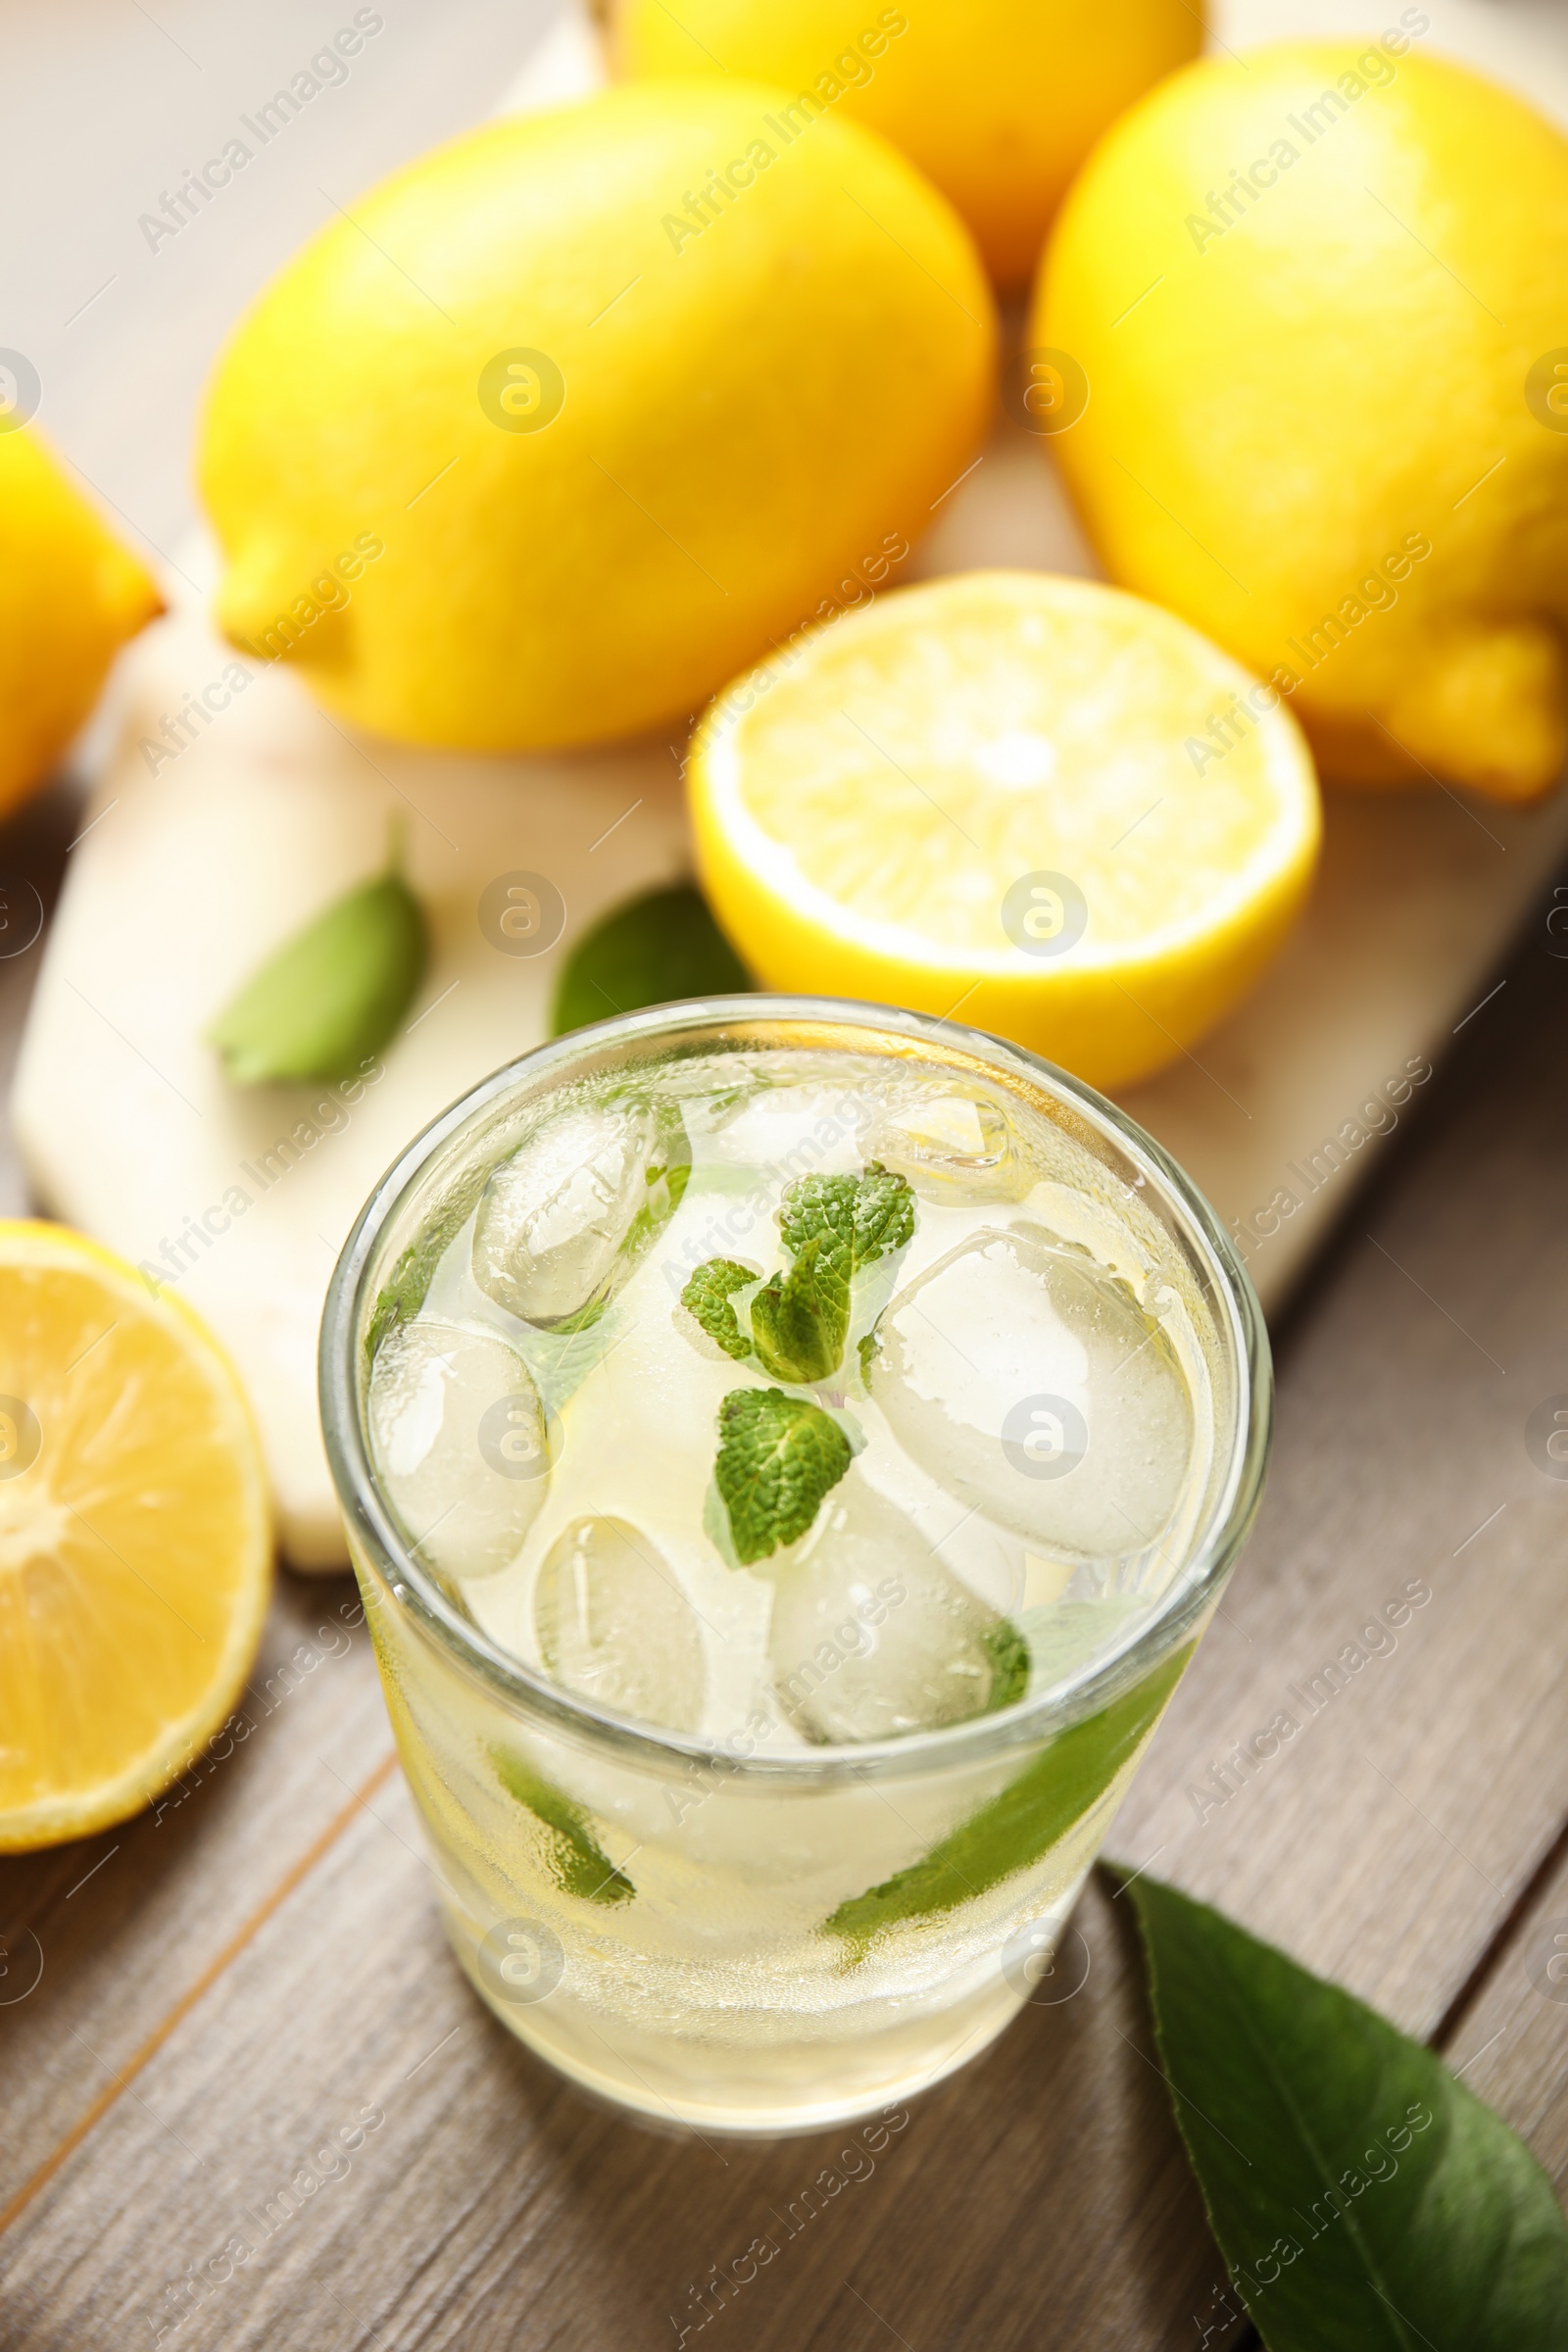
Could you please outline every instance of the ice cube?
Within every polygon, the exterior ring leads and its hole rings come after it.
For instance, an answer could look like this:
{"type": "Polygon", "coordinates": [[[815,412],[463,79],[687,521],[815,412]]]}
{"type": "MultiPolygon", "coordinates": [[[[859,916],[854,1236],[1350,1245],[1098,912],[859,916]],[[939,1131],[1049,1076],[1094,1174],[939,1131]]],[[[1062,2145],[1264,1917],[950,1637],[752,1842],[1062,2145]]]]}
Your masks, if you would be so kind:
{"type": "Polygon", "coordinates": [[[1187,1385],[1169,1339],[1126,1286],[1080,1250],[1038,1227],[982,1228],[904,1289],[884,1311],[868,1358],[868,1389],[904,1448],[950,1491],[1026,1537],[1085,1559],[1124,1559],[1158,1543],[1180,1501],[1193,1446],[1193,1412],[1187,1385]]]}
{"type": "Polygon", "coordinates": [[[477,1208],[471,1258],[474,1281],[495,1302],[537,1327],[549,1330],[581,1328],[594,1320],[677,1205],[690,1168],[690,1147],[678,1104],[668,1099],[627,1097],[578,1103],[549,1116],[490,1177],[477,1208]]]}
{"type": "Polygon", "coordinates": [[[989,1099],[950,1090],[932,1090],[889,1112],[866,1136],[865,1152],[907,1179],[919,1197],[941,1203],[978,1203],[1019,1199],[1030,1190],[1035,1175],[1017,1150],[1013,1133],[1003,1108],[989,1099]]]}
{"type": "Polygon", "coordinates": [[[775,1568],[769,1650],[774,1690],[783,1710],[805,1738],[814,1742],[847,1742],[895,1738],[965,1720],[1019,1694],[1028,1663],[1009,1624],[958,1582],[905,1513],[851,1470],[804,1544],[775,1568]]]}
{"type": "Polygon", "coordinates": [[[547,1496],[550,1464],[547,1423],[536,1389],[519,1355],[500,1338],[422,1316],[390,1332],[376,1352],[368,1383],[368,1417],[371,1452],[383,1489],[417,1556],[437,1570],[461,1580],[488,1576],[509,1565],[547,1496]]]}
{"type": "Polygon", "coordinates": [[[701,1720],[705,1693],[705,1667],[699,1621],[668,1565],[646,1535],[619,1517],[592,1516],[578,1519],[555,1541],[540,1570],[533,1600],[535,1631],[546,1669],[561,1685],[610,1710],[677,1731],[692,1732],[701,1720]]]}

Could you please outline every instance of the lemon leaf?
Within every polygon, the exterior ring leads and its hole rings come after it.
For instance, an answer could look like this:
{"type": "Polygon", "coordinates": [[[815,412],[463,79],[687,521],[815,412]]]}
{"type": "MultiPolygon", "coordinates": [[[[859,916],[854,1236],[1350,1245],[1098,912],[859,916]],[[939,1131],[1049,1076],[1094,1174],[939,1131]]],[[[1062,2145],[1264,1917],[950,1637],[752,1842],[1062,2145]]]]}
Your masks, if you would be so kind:
{"type": "Polygon", "coordinates": [[[390,871],[339,900],[278,949],[239,990],[207,1032],[230,1078],[240,1084],[343,1079],[356,1073],[389,1039],[418,987],[429,950],[423,909],[399,872],[390,871]]]}
{"type": "Polygon", "coordinates": [[[1547,2177],[1521,2140],[1428,2050],[1349,1993],[1312,1974],[1208,1907],[1143,1874],[1129,1883],[1150,1963],[1156,2030],[1176,2114],[1235,2287],[1274,2352],[1416,2352],[1424,2344],[1484,2352],[1554,2352],[1568,2341],[1568,2229],[1547,2177]]]}
{"type": "Polygon", "coordinates": [[[583,937],[566,960],[557,984],[552,1010],[552,1036],[652,1004],[691,998],[751,992],[755,984],[713,919],[704,897],[689,883],[655,892],[617,907],[583,937]]]}

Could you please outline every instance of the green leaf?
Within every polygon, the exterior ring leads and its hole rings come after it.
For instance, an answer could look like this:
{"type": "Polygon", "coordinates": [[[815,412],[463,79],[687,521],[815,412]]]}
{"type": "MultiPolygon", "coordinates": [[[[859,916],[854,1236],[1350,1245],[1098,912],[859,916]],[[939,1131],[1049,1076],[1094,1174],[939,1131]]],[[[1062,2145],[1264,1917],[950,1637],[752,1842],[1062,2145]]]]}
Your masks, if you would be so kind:
{"type": "Polygon", "coordinates": [[[1429,2051],[1355,1998],[1204,1906],[1145,1876],[1130,1883],[1151,1963],[1155,2025],[1179,2123],[1236,2287],[1273,2352],[1560,2352],[1568,2342],[1568,2229],[1546,2177],[1520,2139],[1429,2051]]]}
{"type": "Polygon", "coordinates": [[[552,1010],[553,1036],[652,1004],[695,997],[751,993],[754,983],[717,927],[704,898],[692,885],[663,889],[620,906],[586,934],[565,961],[558,981],[552,1010]]]}
{"type": "Polygon", "coordinates": [[[719,1413],[720,1446],[715,1466],[715,1483],[726,1509],[737,1558],[746,1566],[795,1541],[809,1528],[826,1494],[842,1478],[853,1456],[850,1443],[836,1421],[819,1407],[777,1389],[734,1391],[723,1399],[719,1413]]]}
{"type": "Polygon", "coordinates": [[[736,1261],[712,1259],[696,1268],[681,1293],[681,1303],[711,1339],[733,1358],[741,1361],[753,1352],[751,1341],[741,1331],[730,1294],[758,1281],[757,1271],[736,1261]]]}
{"type": "Polygon", "coordinates": [[[850,1291],[831,1250],[830,1236],[818,1234],[806,1243],[788,1273],[775,1274],[752,1301],[751,1320],[757,1350],[764,1370],[773,1378],[804,1385],[826,1379],[838,1368],[849,1324],[850,1291]]]}
{"type": "Polygon", "coordinates": [[[824,1924],[827,1933],[846,1938],[857,1961],[863,1958],[873,1936],[900,1922],[949,1911],[1037,1862],[1102,1795],[1151,1734],[1196,1644],[1189,1643],[1099,1713],[1060,1735],[1001,1791],[915,1863],[865,1893],[842,1903],[824,1924]]]}
{"type": "Polygon", "coordinates": [[[1016,1702],[1027,1691],[1031,1670],[1030,1644],[1013,1621],[1004,1618],[986,1629],[980,1641],[992,1666],[992,1685],[985,1711],[996,1712],[1016,1702]]]}
{"type": "Polygon", "coordinates": [[[586,1812],[552,1785],[540,1778],[515,1754],[496,1744],[488,1752],[504,1788],[550,1832],[547,1850],[551,1872],[563,1892],[610,1906],[632,1899],[637,1889],[627,1876],[612,1864],[593,1835],[586,1812]]]}
{"type": "Polygon", "coordinates": [[[207,1032],[230,1078],[240,1084],[339,1080],[357,1073],[391,1038],[417,990],[427,960],[428,941],[423,909],[399,872],[392,870],[342,898],[278,949],[239,990],[207,1032]]]}
{"type": "Polygon", "coordinates": [[[778,1212],[782,1238],[794,1261],[788,1270],[775,1274],[752,1301],[753,1337],[763,1368],[774,1378],[805,1385],[829,1378],[840,1366],[851,1316],[851,1286],[855,1276],[878,1258],[906,1246],[914,1231],[914,1198],[907,1182],[873,1162],[860,1174],[800,1177],[784,1189],[778,1212]]]}
{"type": "Polygon", "coordinates": [[[807,1175],[784,1188],[778,1217],[786,1247],[798,1255],[811,1239],[820,1237],[846,1284],[875,1260],[906,1246],[915,1229],[914,1196],[906,1179],[872,1161],[858,1177],[807,1175]]]}

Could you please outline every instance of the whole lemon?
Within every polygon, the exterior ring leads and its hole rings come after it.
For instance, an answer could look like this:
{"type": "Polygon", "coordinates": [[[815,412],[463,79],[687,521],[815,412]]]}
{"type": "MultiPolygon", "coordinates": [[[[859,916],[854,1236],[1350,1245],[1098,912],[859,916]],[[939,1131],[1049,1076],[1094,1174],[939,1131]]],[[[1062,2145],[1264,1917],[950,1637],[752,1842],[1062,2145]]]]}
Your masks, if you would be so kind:
{"type": "Polygon", "coordinates": [[[1198,55],[1202,41],[1201,0],[1119,0],[1115,9],[1089,10],[1078,0],[930,0],[909,11],[865,0],[686,0],[673,12],[658,0],[617,0],[611,13],[612,61],[629,76],[709,74],[753,74],[787,87],[804,122],[839,113],[872,125],[902,147],[946,193],[970,224],[993,275],[1004,286],[1022,284],[1033,270],[1051,218],[1090,148],[1107,124],[1157,79],[1198,55]]]}
{"type": "Polygon", "coordinates": [[[218,613],[236,644],[297,661],[328,707],[386,735],[464,749],[563,746],[626,734],[691,710],[772,640],[889,577],[969,460],[989,415],[996,332],[988,287],[963,224],[907,161],[872,134],[837,119],[794,130],[769,87],[703,81],[637,86],[463,137],[394,177],[326,227],[261,296],[220,360],[207,409],[199,478],[227,561],[218,613]]]}
{"type": "MultiPolygon", "coordinates": [[[[1563,621],[1568,615],[1568,143],[1525,104],[1465,70],[1413,51],[1427,18],[1413,9],[1379,41],[1292,44],[1193,67],[1151,96],[1110,132],[1072,192],[1047,253],[1031,332],[1040,409],[1090,534],[1113,579],[1175,608],[1290,697],[1330,777],[1371,782],[1438,775],[1518,802],[1544,792],[1565,752],[1563,621]]],[[[1200,773],[1226,758],[1251,719],[1221,714],[1187,746],[1200,773]]]]}
{"type": "Polygon", "coordinates": [[[67,479],[30,425],[0,429],[0,816],[44,781],[90,712],[117,649],[164,608],[160,594],[141,564],[118,543],[67,479]]]}

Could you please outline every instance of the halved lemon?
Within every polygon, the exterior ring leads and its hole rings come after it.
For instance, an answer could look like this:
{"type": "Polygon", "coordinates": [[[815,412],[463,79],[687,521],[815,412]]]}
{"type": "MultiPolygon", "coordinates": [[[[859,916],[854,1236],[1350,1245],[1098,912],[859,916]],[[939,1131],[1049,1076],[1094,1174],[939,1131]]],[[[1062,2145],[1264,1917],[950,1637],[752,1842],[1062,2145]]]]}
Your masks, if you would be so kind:
{"type": "Polygon", "coordinates": [[[230,1711],[255,1652],[270,1583],[271,1541],[268,1490],[256,1434],[236,1375],[204,1327],[172,1295],[154,1295],[133,1268],[70,1229],[43,1222],[0,1221],[0,1851],[18,1851],[83,1836],[132,1815],[164,1788],[230,1711]]]}
{"type": "Polygon", "coordinates": [[[1177,617],[1138,598],[1082,579],[984,571],[899,590],[794,642],[717,697],[698,733],[689,769],[700,876],[721,925],[764,986],[891,1003],[993,1031],[1031,1048],[1101,1087],[1124,1086],[1172,1060],[1234,1005],[1270,959],[1304,900],[1319,850],[1321,811],[1311,754],[1280,696],[1177,617]]]}

